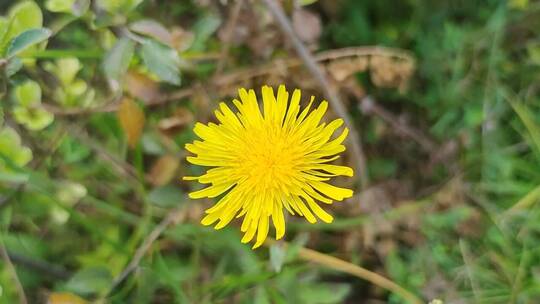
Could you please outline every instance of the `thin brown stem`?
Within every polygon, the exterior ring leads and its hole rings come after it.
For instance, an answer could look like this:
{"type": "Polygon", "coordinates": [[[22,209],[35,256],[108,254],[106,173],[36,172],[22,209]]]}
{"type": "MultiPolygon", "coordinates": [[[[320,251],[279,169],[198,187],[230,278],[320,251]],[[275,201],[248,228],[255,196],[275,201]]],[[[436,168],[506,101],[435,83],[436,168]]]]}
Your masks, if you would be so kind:
{"type": "MultiPolygon", "coordinates": [[[[298,258],[327,267],[334,270],[346,273],[370,282],[373,284],[392,292],[398,295],[409,303],[416,304],[423,304],[422,300],[412,293],[389,279],[381,275],[359,266],[332,256],[307,248],[300,247],[298,250],[298,258]]],[[[273,244],[278,242],[269,239],[266,244],[273,244]]],[[[290,246],[286,242],[282,242],[285,247],[290,246]]]]}
{"type": "Polygon", "coordinates": [[[137,269],[142,259],[146,254],[149,250],[152,245],[165,231],[169,226],[173,224],[178,223],[183,220],[185,215],[185,211],[183,207],[181,207],[173,211],[160,222],[147,236],[141,244],[137,249],[130,262],[124,269],[114,280],[111,286],[110,291],[111,291],[117,286],[125,280],[131,273],[137,269]]]}
{"type": "MultiPolygon", "coordinates": [[[[302,65],[302,61],[295,58],[291,58],[286,60],[280,59],[273,60],[272,62],[259,66],[241,69],[214,77],[210,83],[197,84],[192,87],[180,89],[167,94],[163,94],[156,98],[145,103],[148,107],[164,105],[191,96],[196,93],[198,86],[207,87],[216,87],[217,89],[240,85],[246,80],[258,77],[263,77],[275,72],[275,67],[278,65],[289,69],[302,65]]],[[[413,57],[403,50],[377,46],[365,46],[361,47],[352,47],[325,51],[315,55],[315,60],[320,63],[351,57],[378,56],[382,56],[411,61],[415,61],[413,57]]],[[[115,112],[118,108],[118,102],[113,102],[118,97],[112,97],[105,101],[102,106],[87,108],[79,108],[65,109],[49,104],[44,104],[45,108],[52,113],[59,116],[73,116],[97,113],[115,112]]],[[[216,54],[215,58],[220,58],[216,54]]]]}
{"type": "Polygon", "coordinates": [[[331,86],[323,71],[317,63],[315,59],[297,36],[293,29],[290,21],[285,14],[281,6],[274,0],[262,0],[271,12],[285,36],[291,41],[298,55],[306,67],[321,87],[335,113],[343,119],[350,132],[348,141],[352,148],[352,155],[355,160],[355,166],[358,170],[361,186],[363,190],[368,186],[369,182],[366,167],[366,162],[363,150],[359,140],[359,135],[341,100],[335,88],[331,86]]]}
{"type": "Polygon", "coordinates": [[[225,29],[224,35],[223,39],[224,39],[220,56],[219,61],[218,61],[215,74],[217,75],[221,73],[221,72],[225,66],[228,56],[232,37],[234,29],[238,21],[243,3],[243,0],[237,0],[233,7],[225,29]]]}
{"type": "Polygon", "coordinates": [[[393,128],[396,132],[411,138],[415,141],[427,152],[434,152],[437,148],[437,144],[428,138],[419,131],[406,124],[401,122],[396,116],[377,103],[375,101],[372,97],[366,96],[361,99],[359,106],[362,112],[366,114],[374,114],[379,117],[393,128]]]}
{"type": "Polygon", "coordinates": [[[136,181],[136,183],[140,183],[137,173],[136,169],[134,167],[120,159],[116,156],[110,153],[99,144],[93,139],[88,136],[84,130],[74,125],[67,124],[65,127],[69,134],[80,141],[80,142],[89,147],[94,151],[95,151],[98,157],[110,163],[115,170],[121,175],[132,180],[136,181]]]}

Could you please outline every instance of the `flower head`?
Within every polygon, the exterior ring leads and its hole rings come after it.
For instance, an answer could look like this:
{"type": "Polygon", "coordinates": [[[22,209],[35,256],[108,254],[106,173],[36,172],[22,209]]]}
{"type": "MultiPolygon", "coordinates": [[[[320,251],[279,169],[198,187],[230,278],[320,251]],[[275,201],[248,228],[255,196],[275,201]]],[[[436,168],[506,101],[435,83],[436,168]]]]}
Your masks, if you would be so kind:
{"type": "Polygon", "coordinates": [[[233,112],[225,103],[221,103],[215,113],[219,124],[210,123],[206,125],[197,122],[194,128],[195,134],[202,139],[186,145],[186,149],[195,155],[187,157],[188,162],[197,165],[211,167],[203,175],[196,177],[184,177],[184,180],[196,180],[203,184],[210,184],[206,188],[188,194],[192,199],[220,197],[219,202],[206,211],[206,215],[202,220],[202,225],[210,225],[216,223],[215,228],[219,229],[225,226],[234,218],[244,217],[240,230],[245,233],[241,242],[248,243],[256,236],[256,241],[253,248],[259,247],[267,237],[271,219],[276,231],[276,239],[282,238],[285,232],[284,207],[289,213],[305,217],[311,223],[316,223],[316,217],[329,224],[334,218],[321,208],[318,203],[332,204],[334,200],[339,201],[352,196],[352,190],[334,186],[327,183],[330,178],[340,175],[352,177],[353,171],[350,167],[328,164],[346,149],[342,144],[348,133],[348,129],[344,128],[340,135],[332,139],[332,135],[343,123],[343,119],[337,119],[327,124],[320,122],[328,107],[327,101],[322,101],[316,109],[310,111],[314,98],[304,110],[300,108],[301,93],[298,89],[293,92],[289,102],[289,94],[282,84],[275,96],[272,88],[267,86],[262,87],[262,114],[254,90],[239,89],[240,100],[232,100],[238,112],[233,112]]]}

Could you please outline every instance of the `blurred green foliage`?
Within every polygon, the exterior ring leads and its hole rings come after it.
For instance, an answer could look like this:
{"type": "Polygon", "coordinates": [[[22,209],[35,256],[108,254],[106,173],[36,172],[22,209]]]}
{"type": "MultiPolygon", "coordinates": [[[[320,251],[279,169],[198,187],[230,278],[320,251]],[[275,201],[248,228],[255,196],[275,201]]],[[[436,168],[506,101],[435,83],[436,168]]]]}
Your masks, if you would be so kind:
{"type": "MultiPolygon", "coordinates": [[[[255,251],[240,243],[237,228],[214,231],[197,224],[203,207],[187,200],[188,185],[180,184],[176,177],[201,170],[182,163],[183,145],[195,138],[190,128],[194,118],[207,119],[206,114],[222,96],[214,96],[212,88],[184,99],[152,108],[148,105],[180,87],[189,88],[211,81],[218,64],[215,55],[230,47],[232,70],[263,62],[249,51],[260,41],[231,44],[223,41],[221,32],[229,19],[229,5],[204,1],[80,0],[18,1],[0,2],[0,243],[9,253],[29,303],[45,303],[49,291],[53,296],[107,303],[349,303],[374,298],[391,303],[404,303],[399,297],[341,273],[298,260],[298,246],[316,246],[318,250],[384,273],[387,277],[427,300],[438,298],[459,303],[535,303],[540,297],[540,214],[538,206],[540,190],[540,4],[535,1],[430,1],[420,0],[394,1],[299,1],[304,8],[316,13],[323,21],[320,49],[370,45],[392,46],[411,51],[417,59],[416,71],[406,92],[378,87],[362,73],[355,82],[392,113],[407,113],[409,122],[442,147],[451,142],[457,146],[452,157],[444,157],[444,151],[423,152],[409,139],[390,135],[383,121],[359,112],[352,101],[350,109],[364,141],[370,178],[375,185],[389,181],[411,186],[413,211],[393,206],[379,214],[340,211],[334,224],[307,226],[292,221],[288,228],[289,250],[275,245],[255,251]],[[183,222],[170,227],[142,259],[139,268],[118,284],[114,283],[150,231],[176,207],[183,211],[183,222]],[[134,148],[128,147],[128,131],[113,112],[123,97],[146,118],[129,121],[143,131],[136,135],[134,148]],[[355,246],[361,233],[378,229],[386,222],[394,226],[391,235],[376,235],[376,244],[391,238],[389,249],[378,251],[372,246],[355,246]],[[423,170],[426,160],[442,157],[432,170],[423,170]],[[179,131],[168,125],[178,121],[179,131]]],[[[0,303],[17,303],[19,291],[6,261],[0,264],[0,303]]],[[[262,44],[269,51],[266,59],[283,57],[286,42],[271,40],[276,45],[262,44]]],[[[265,7],[244,0],[245,10],[264,11],[265,7]]],[[[262,27],[272,38],[271,29],[262,27]]]]}

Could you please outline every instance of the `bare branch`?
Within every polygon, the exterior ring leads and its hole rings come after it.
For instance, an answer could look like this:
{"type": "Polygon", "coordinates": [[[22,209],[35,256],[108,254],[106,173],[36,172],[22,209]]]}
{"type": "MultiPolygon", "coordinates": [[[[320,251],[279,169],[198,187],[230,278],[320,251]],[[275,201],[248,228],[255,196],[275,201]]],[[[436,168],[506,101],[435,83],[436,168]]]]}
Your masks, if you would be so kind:
{"type": "MultiPolygon", "coordinates": [[[[298,251],[298,257],[303,260],[316,264],[324,266],[334,270],[349,274],[364,280],[392,292],[406,300],[407,300],[407,303],[418,304],[424,303],[417,296],[391,280],[379,274],[362,267],[341,259],[307,248],[301,247],[297,249],[298,251]]],[[[291,245],[285,242],[278,242],[268,239],[266,245],[275,245],[279,244],[286,249],[291,245]]]]}
{"type": "Polygon", "coordinates": [[[183,207],[178,207],[180,208],[174,210],[166,217],[151,231],[138,248],[135,253],[130,262],[118,276],[114,280],[111,286],[110,291],[111,291],[115,288],[127,278],[133,271],[137,269],[142,259],[148,251],[153,243],[159,238],[170,225],[178,223],[183,220],[185,215],[185,211],[183,207]]]}
{"type": "Polygon", "coordinates": [[[231,16],[228,18],[229,20],[226,25],[223,39],[224,41],[215,73],[216,75],[220,73],[223,69],[225,65],[228,56],[232,35],[237,22],[240,15],[240,13],[244,0],[237,0],[232,9],[231,16]]]}
{"type": "Polygon", "coordinates": [[[362,189],[366,188],[369,183],[367,172],[365,156],[360,141],[360,136],[346,110],[335,88],[331,86],[323,71],[317,64],[316,60],[306,48],[297,36],[293,29],[291,24],[280,5],[274,0],[262,0],[266,5],[273,15],[282,31],[292,43],[297,53],[309,71],[322,88],[335,113],[343,119],[350,132],[348,137],[348,141],[352,148],[352,154],[355,160],[355,166],[359,175],[362,189]]]}
{"type": "Polygon", "coordinates": [[[393,128],[398,133],[400,133],[411,138],[415,141],[427,152],[434,152],[437,148],[437,144],[417,130],[405,123],[400,122],[400,121],[395,115],[388,111],[383,107],[376,103],[373,98],[369,96],[366,96],[361,99],[359,106],[362,112],[366,114],[375,114],[383,120],[393,128]]]}
{"type": "MultiPolygon", "coordinates": [[[[299,67],[303,62],[295,58],[285,60],[278,59],[263,65],[254,67],[239,69],[229,73],[213,78],[211,83],[196,84],[192,87],[180,89],[168,94],[164,94],[157,98],[146,103],[145,106],[159,106],[191,96],[197,91],[197,87],[206,87],[210,86],[220,88],[231,86],[235,86],[243,81],[257,77],[263,77],[274,72],[277,65],[289,68],[299,67]]],[[[405,60],[414,61],[413,57],[403,50],[376,46],[365,46],[363,47],[352,47],[325,51],[315,55],[315,61],[320,62],[331,61],[339,59],[372,56],[383,56],[405,60]]],[[[44,108],[58,116],[72,116],[96,113],[109,112],[117,111],[118,103],[114,101],[119,99],[115,96],[105,101],[102,106],[87,108],[78,108],[66,109],[60,108],[51,104],[44,104],[44,108]]]]}

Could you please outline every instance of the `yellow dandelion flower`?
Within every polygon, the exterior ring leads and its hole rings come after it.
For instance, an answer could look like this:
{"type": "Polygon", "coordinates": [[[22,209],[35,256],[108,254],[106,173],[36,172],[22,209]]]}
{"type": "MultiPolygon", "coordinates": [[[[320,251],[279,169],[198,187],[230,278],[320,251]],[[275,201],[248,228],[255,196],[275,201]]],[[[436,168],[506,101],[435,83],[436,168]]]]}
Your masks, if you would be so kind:
{"type": "Polygon", "coordinates": [[[197,123],[194,128],[194,133],[202,139],[186,145],[186,149],[195,155],[187,157],[188,162],[197,165],[211,167],[203,175],[196,177],[184,177],[184,180],[196,180],[203,184],[210,184],[206,188],[188,194],[192,199],[221,197],[216,205],[206,210],[206,215],[201,222],[204,226],[216,223],[215,229],[220,229],[227,225],[234,217],[243,217],[241,228],[244,235],[241,241],[248,244],[257,234],[253,249],[262,245],[268,234],[270,217],[275,228],[277,239],[283,238],[285,231],[284,207],[289,213],[305,217],[311,224],[317,221],[316,216],[329,224],[334,218],[321,208],[317,202],[328,204],[351,197],[354,191],[328,184],[327,181],[336,176],[353,176],[353,171],[350,167],[328,164],[346,149],[342,144],[348,133],[348,129],[344,128],[340,135],[331,140],[333,133],[343,124],[343,119],[337,119],[327,124],[320,122],[328,107],[327,101],[322,101],[318,107],[310,112],[314,97],[305,109],[300,109],[301,92],[297,89],[293,92],[290,100],[285,87],[281,84],[275,97],[272,87],[262,87],[262,114],[254,90],[239,89],[240,100],[232,100],[238,112],[233,112],[225,103],[221,103],[215,113],[219,124],[211,123],[207,124],[197,123]]]}

